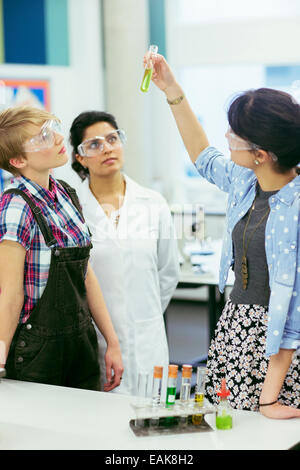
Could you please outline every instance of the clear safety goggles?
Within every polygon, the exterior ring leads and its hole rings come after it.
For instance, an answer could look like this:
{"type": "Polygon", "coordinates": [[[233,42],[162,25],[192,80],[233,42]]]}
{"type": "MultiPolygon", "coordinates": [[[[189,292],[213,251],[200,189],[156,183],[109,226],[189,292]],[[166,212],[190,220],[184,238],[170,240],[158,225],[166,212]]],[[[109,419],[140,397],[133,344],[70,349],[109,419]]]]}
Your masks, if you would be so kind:
{"type": "Polygon", "coordinates": [[[229,146],[230,150],[255,150],[259,148],[259,147],[241,138],[235,134],[233,132],[229,127],[225,135],[228,141],[229,146]]]}
{"type": "Polygon", "coordinates": [[[55,142],[55,138],[56,134],[62,135],[62,130],[60,122],[57,120],[47,120],[43,125],[39,133],[35,136],[25,143],[24,148],[25,152],[37,152],[49,148],[53,146],[55,142]]]}
{"type": "MultiPolygon", "coordinates": [[[[243,139],[238,136],[229,128],[226,133],[225,135],[228,141],[229,148],[231,151],[234,150],[238,151],[247,150],[247,151],[254,150],[258,150],[262,148],[259,146],[243,139]]],[[[273,161],[277,161],[278,159],[276,155],[273,152],[267,151],[271,157],[273,161]]]]}
{"type": "Polygon", "coordinates": [[[116,130],[112,132],[105,136],[95,136],[91,138],[86,140],[79,145],[77,149],[80,156],[87,157],[94,157],[98,155],[104,151],[105,144],[109,144],[110,147],[115,148],[121,147],[122,145],[126,143],[126,135],[124,131],[120,129],[116,129],[116,130]]]}

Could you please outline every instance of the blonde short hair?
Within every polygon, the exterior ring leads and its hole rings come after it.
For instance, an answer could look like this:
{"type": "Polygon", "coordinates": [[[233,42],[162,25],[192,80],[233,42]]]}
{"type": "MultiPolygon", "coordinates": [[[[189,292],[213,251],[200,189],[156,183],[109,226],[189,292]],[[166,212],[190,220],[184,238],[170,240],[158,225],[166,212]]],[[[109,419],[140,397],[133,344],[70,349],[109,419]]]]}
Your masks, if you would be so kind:
{"type": "Polygon", "coordinates": [[[15,175],[19,174],[18,170],[10,164],[10,159],[21,157],[27,158],[24,151],[24,144],[26,140],[32,136],[27,125],[33,124],[34,125],[41,126],[48,120],[54,119],[58,121],[58,118],[52,114],[44,110],[28,106],[20,106],[6,109],[0,113],[0,168],[1,168],[15,175]]]}

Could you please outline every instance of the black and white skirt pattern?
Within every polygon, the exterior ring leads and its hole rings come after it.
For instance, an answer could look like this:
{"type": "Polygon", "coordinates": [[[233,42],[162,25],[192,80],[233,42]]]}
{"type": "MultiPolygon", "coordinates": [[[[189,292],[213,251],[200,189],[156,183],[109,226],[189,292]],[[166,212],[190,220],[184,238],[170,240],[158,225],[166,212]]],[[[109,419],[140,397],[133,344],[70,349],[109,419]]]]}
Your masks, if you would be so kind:
{"type": "MultiPolygon", "coordinates": [[[[268,314],[268,308],[257,305],[234,304],[228,299],[218,322],[215,333],[215,337],[212,341],[208,354],[207,369],[206,398],[215,405],[219,402],[216,392],[220,387],[221,379],[226,378],[227,387],[230,391],[229,401],[233,408],[252,411],[258,411],[259,398],[267,370],[269,360],[265,356],[266,337],[268,314]]],[[[300,408],[300,357],[295,354],[279,396],[279,403],[300,408]]]]}

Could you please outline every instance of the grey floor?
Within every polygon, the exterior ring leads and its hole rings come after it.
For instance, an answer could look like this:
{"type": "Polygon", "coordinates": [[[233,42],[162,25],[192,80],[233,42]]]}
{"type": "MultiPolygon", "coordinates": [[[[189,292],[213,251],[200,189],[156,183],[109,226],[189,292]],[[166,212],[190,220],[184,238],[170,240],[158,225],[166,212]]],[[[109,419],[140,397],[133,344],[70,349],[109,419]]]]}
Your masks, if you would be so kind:
{"type": "MultiPolygon", "coordinates": [[[[209,348],[208,308],[206,302],[200,301],[172,300],[167,310],[165,319],[169,346],[169,362],[175,364],[191,364],[197,358],[206,356],[209,348]]],[[[181,374],[179,369],[177,384],[177,397],[180,392],[181,374]]],[[[194,388],[196,381],[196,372],[194,371],[192,377],[192,390],[191,397],[194,393],[194,388]]]]}
{"type": "Polygon", "coordinates": [[[169,347],[170,363],[185,363],[189,364],[194,358],[201,356],[206,355],[209,347],[209,337],[208,310],[207,303],[202,301],[172,300],[168,307],[166,314],[166,324],[169,347]]]}

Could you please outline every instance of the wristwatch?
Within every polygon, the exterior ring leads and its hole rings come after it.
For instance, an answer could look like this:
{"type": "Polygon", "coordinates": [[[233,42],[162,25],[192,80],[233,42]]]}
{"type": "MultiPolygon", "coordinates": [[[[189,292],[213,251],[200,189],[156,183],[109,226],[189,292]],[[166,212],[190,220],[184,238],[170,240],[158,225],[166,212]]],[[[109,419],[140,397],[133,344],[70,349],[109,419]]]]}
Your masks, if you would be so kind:
{"type": "Polygon", "coordinates": [[[184,95],[180,95],[180,96],[174,99],[175,100],[169,100],[167,97],[167,101],[169,105],[176,105],[181,103],[184,98],[184,95]]]}

